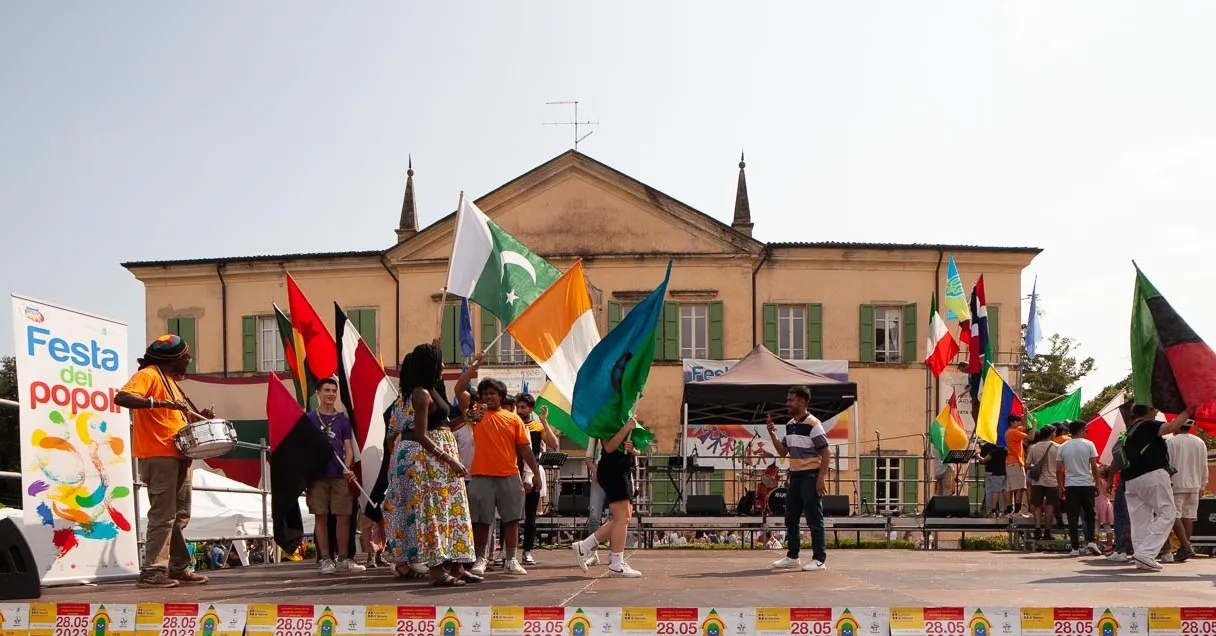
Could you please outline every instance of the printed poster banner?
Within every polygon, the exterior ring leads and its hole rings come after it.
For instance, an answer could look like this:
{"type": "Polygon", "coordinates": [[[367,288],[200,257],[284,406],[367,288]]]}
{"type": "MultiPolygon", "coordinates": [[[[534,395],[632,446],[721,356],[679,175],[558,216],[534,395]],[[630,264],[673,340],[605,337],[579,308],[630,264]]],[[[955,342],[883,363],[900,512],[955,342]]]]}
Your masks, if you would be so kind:
{"type": "MultiPolygon", "coordinates": [[[[696,382],[724,374],[740,360],[717,360],[683,359],[683,373],[684,383],[696,382]]],[[[834,380],[848,382],[848,362],[840,360],[785,360],[803,370],[825,376],[834,380]]]]}
{"type": "MultiPolygon", "coordinates": [[[[699,465],[723,469],[764,468],[775,461],[780,469],[788,469],[788,460],[776,456],[772,448],[766,425],[720,424],[690,425],[685,450],[688,456],[696,456],[699,465]]],[[[849,469],[849,450],[847,442],[852,425],[851,411],[847,410],[823,423],[833,454],[832,466],[842,471],[849,469]]],[[[778,422],[777,435],[784,435],[783,422],[778,422]]]]}
{"type": "Polygon", "coordinates": [[[87,636],[91,635],[116,636],[135,636],[136,622],[136,606],[132,604],[45,603],[34,603],[29,606],[28,615],[28,636],[87,636]]]}
{"type": "Polygon", "coordinates": [[[479,368],[474,382],[487,378],[493,378],[501,381],[505,384],[509,395],[517,395],[526,391],[534,396],[538,395],[544,387],[546,380],[546,374],[537,366],[519,366],[505,367],[483,366],[479,368]]]}
{"type": "Polygon", "coordinates": [[[23,532],[41,571],[43,584],[87,581],[135,576],[139,569],[138,544],[134,527],[135,516],[130,449],[130,418],[113,400],[128,378],[127,325],[35,299],[12,295],[17,370],[19,382],[21,459],[24,520],[23,532]]]}
{"type": "MultiPolygon", "coordinates": [[[[970,378],[966,373],[961,373],[950,367],[940,377],[940,388],[937,412],[948,403],[952,390],[956,393],[957,397],[958,410],[964,427],[969,434],[974,431],[975,425],[973,414],[974,407],[969,390],[970,378]]],[[[1009,386],[1017,390],[1016,377],[1013,367],[1002,365],[997,365],[998,372],[1009,386]]]]}

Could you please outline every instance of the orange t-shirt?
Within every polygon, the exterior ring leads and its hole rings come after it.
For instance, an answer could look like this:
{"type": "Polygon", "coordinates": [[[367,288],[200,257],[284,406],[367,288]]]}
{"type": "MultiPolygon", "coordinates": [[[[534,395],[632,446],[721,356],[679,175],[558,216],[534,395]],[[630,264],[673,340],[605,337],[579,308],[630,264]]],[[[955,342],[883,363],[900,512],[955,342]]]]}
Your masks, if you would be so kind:
{"type": "MultiPolygon", "coordinates": [[[[135,458],[162,457],[183,457],[174,444],[175,435],[187,424],[184,412],[167,408],[145,409],[130,409],[133,426],[132,435],[132,451],[135,458]]],[[[165,376],[165,380],[153,365],[139,370],[121,390],[137,396],[163,401],[179,400],[183,398],[183,394],[173,381],[165,376]],[[167,387],[164,380],[171,383],[173,388],[167,387]]]]}
{"type": "Polygon", "coordinates": [[[475,450],[472,465],[469,472],[471,476],[506,477],[519,475],[517,447],[530,444],[530,439],[523,421],[517,414],[504,409],[494,410],[485,410],[480,421],[472,425],[475,450]]]}
{"type": "Polygon", "coordinates": [[[1005,438],[1008,453],[1006,459],[1006,465],[1024,465],[1024,450],[1023,443],[1029,436],[1027,432],[1017,429],[1009,428],[1006,433],[1005,438]]]}

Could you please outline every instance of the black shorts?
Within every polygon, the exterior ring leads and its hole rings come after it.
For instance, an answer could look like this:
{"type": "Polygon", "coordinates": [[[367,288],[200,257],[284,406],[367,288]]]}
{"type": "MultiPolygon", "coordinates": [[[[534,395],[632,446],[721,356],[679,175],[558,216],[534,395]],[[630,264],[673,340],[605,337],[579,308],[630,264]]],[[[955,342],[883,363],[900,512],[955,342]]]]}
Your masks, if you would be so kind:
{"type": "Polygon", "coordinates": [[[1058,487],[1036,485],[1032,485],[1030,489],[1030,505],[1035,507],[1050,506],[1054,508],[1059,506],[1060,502],[1059,498],[1058,487]]]}
{"type": "Polygon", "coordinates": [[[602,463],[597,469],[596,480],[605,493],[605,502],[609,504],[622,501],[631,501],[633,494],[632,476],[626,467],[623,471],[619,466],[608,466],[602,463]]]}

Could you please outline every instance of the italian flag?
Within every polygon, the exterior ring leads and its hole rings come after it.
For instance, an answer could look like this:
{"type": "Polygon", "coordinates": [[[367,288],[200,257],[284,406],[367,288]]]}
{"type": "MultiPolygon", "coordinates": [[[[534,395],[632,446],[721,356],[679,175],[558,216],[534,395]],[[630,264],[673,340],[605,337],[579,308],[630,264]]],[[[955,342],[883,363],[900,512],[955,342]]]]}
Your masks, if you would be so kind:
{"type": "Polygon", "coordinates": [[[550,408],[549,422],[558,430],[569,436],[586,441],[586,434],[573,424],[569,416],[574,389],[580,368],[600,339],[582,266],[580,260],[530,304],[507,328],[514,339],[537,363],[546,374],[549,382],[541,396],[550,408]]]}
{"type": "Polygon", "coordinates": [[[562,274],[549,263],[529,250],[521,243],[492,221],[470,201],[462,197],[456,220],[456,229],[447,282],[447,292],[471,300],[498,317],[503,325],[510,324],[562,274]]]}
{"type": "Polygon", "coordinates": [[[950,333],[948,327],[938,312],[936,294],[934,294],[931,301],[930,322],[926,347],[928,354],[925,362],[935,377],[940,376],[960,349],[958,344],[950,333]]]}

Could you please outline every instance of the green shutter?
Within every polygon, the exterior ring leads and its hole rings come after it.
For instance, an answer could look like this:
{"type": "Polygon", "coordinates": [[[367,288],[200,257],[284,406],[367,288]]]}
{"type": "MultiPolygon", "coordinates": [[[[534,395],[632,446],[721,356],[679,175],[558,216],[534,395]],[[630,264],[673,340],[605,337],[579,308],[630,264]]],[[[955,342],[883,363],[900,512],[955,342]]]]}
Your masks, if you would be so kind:
{"type": "Polygon", "coordinates": [[[196,319],[192,317],[183,317],[175,319],[178,323],[175,329],[170,332],[178,335],[182,338],[193,353],[190,364],[187,369],[187,373],[197,373],[197,358],[199,350],[197,344],[196,319]]]}
{"type": "Polygon", "coordinates": [[[480,317],[480,349],[487,352],[487,357],[491,360],[498,360],[497,354],[492,352],[487,351],[490,344],[494,341],[498,334],[498,322],[496,317],[490,312],[484,308],[479,309],[480,317]]]}
{"type": "Polygon", "coordinates": [[[900,361],[904,363],[911,363],[919,360],[917,349],[917,303],[913,303],[904,305],[902,318],[903,324],[903,346],[900,361]]]}
{"type": "Polygon", "coordinates": [[[615,301],[609,301],[607,309],[607,326],[609,331],[617,326],[622,319],[622,308],[620,303],[615,301]]]}
{"type": "Polygon", "coordinates": [[[967,480],[967,492],[972,512],[982,510],[984,495],[984,485],[986,477],[982,465],[977,463],[972,463],[968,472],[969,476],[967,480]]]}
{"type": "Polygon", "coordinates": [[[361,309],[352,311],[347,315],[362,338],[367,344],[372,351],[373,355],[380,355],[377,348],[376,309],[361,309]]]}
{"type": "Polygon", "coordinates": [[[708,354],[710,359],[719,360],[724,359],[724,301],[714,301],[709,303],[707,312],[708,320],[708,354]]]}
{"type": "Polygon", "coordinates": [[[901,458],[902,494],[903,507],[905,514],[913,514],[917,512],[918,506],[918,494],[921,488],[918,471],[919,467],[918,458],[914,457],[901,458]]]}
{"type": "Polygon", "coordinates": [[[863,456],[860,460],[861,502],[859,510],[868,511],[871,516],[877,513],[875,498],[875,484],[876,462],[875,458],[863,456]]]}
{"type": "Polygon", "coordinates": [[[663,359],[674,361],[680,359],[680,314],[678,302],[665,301],[663,305],[662,322],[662,328],[663,359]]]}
{"type": "Polygon", "coordinates": [[[805,314],[806,332],[806,359],[823,359],[823,342],[822,329],[823,325],[822,304],[818,303],[806,304],[805,314]]]}
{"type": "Polygon", "coordinates": [[[460,352],[458,339],[459,329],[458,325],[459,317],[459,310],[456,305],[445,304],[442,310],[441,333],[441,347],[444,364],[460,364],[460,352]]]}
{"type": "Polygon", "coordinates": [[[989,306],[987,309],[989,337],[992,347],[994,356],[993,363],[997,362],[1000,357],[1000,347],[1001,341],[999,337],[999,324],[1000,306],[989,306]]]}
{"type": "Polygon", "coordinates": [[[875,360],[875,346],[874,307],[871,305],[860,305],[859,336],[859,342],[860,346],[859,355],[859,361],[871,363],[875,360]]]}
{"type": "Polygon", "coordinates": [[[245,372],[254,372],[258,371],[257,347],[257,316],[242,316],[242,355],[243,363],[242,367],[245,372]]]}
{"type": "Polygon", "coordinates": [[[715,473],[708,473],[709,480],[708,489],[709,490],[708,494],[712,495],[725,496],[724,479],[713,479],[717,474],[715,470],[715,473]]]}
{"type": "Polygon", "coordinates": [[[774,354],[778,353],[778,305],[773,303],[764,303],[762,307],[763,330],[762,337],[764,347],[774,354]]]}

